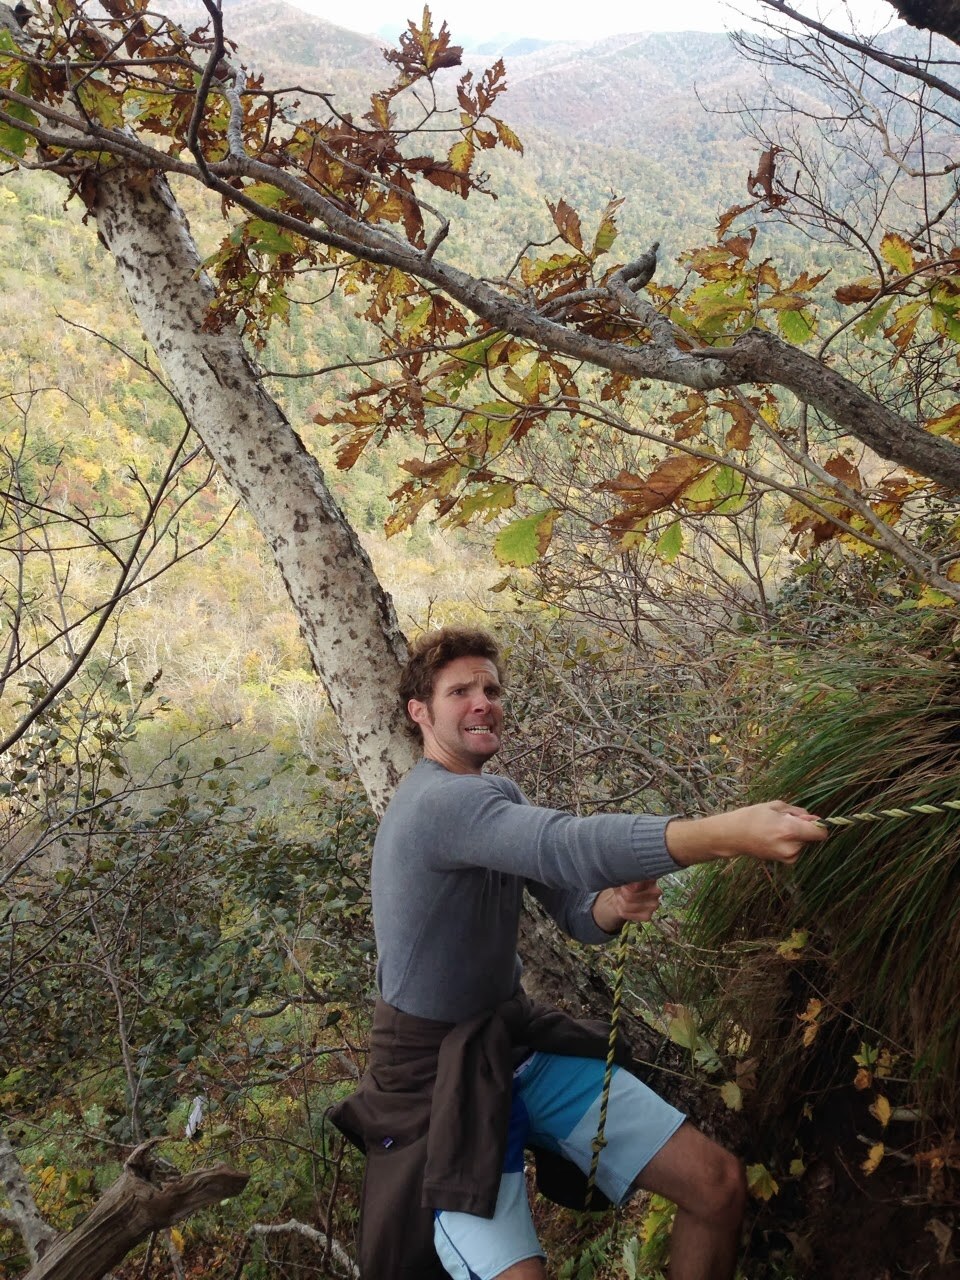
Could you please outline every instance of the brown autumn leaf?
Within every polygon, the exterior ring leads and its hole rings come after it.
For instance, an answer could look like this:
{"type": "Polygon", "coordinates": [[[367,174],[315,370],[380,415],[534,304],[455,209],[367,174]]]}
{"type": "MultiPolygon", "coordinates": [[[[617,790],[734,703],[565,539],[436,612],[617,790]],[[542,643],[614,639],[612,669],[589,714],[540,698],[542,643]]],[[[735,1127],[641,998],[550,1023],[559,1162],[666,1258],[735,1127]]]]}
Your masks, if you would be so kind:
{"type": "Polygon", "coordinates": [[[827,461],[824,468],[828,473],[850,488],[859,492],[862,488],[862,479],[856,466],[843,456],[838,454],[827,461]]]}
{"type": "Polygon", "coordinates": [[[842,304],[852,304],[872,301],[879,295],[880,289],[879,282],[861,281],[837,287],[834,293],[835,300],[842,304]]]}
{"type": "Polygon", "coordinates": [[[562,239],[580,252],[583,252],[582,229],[579,214],[560,197],[556,205],[547,200],[547,204],[554,222],[562,239]]]}
{"type": "MultiPolygon", "coordinates": [[[[626,499],[627,513],[632,520],[669,506],[712,463],[689,455],[682,454],[670,456],[662,462],[644,479],[626,472],[621,472],[617,478],[599,483],[596,489],[618,493],[626,499]]],[[[619,523],[623,517],[617,517],[619,523]]]]}
{"type": "Polygon", "coordinates": [[[736,205],[729,208],[720,215],[717,227],[717,236],[719,240],[724,236],[734,221],[742,214],[748,211],[754,207],[753,203],[744,205],[736,205]]]}
{"type": "Polygon", "coordinates": [[[756,230],[752,228],[749,234],[731,237],[722,242],[724,246],[733,256],[746,260],[750,255],[756,236],[756,230]]]}
{"type": "Polygon", "coordinates": [[[370,439],[370,434],[352,436],[338,448],[336,454],[336,465],[339,470],[350,470],[355,464],[363,452],[370,439]]]}
{"type": "Polygon", "coordinates": [[[752,440],[752,434],[754,423],[754,416],[749,407],[738,400],[724,400],[719,406],[732,417],[733,423],[725,437],[725,443],[727,448],[740,451],[747,450],[752,440]]]}

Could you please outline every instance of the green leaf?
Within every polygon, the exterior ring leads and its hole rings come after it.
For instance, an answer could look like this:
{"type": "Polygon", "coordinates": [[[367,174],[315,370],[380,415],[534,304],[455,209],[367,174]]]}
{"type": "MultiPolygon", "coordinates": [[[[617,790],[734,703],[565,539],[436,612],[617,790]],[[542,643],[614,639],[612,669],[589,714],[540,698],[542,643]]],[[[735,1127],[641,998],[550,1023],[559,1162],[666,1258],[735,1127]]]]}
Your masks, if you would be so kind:
{"type": "Polygon", "coordinates": [[[276,208],[284,198],[284,193],[278,188],[268,183],[257,182],[244,187],[243,195],[265,207],[276,208]]]}
{"type": "Polygon", "coordinates": [[[260,252],[278,256],[284,254],[298,254],[302,247],[300,238],[284,232],[274,224],[260,219],[251,219],[247,225],[247,233],[252,248],[260,252]]]}
{"type": "Polygon", "coordinates": [[[433,305],[433,299],[428,295],[421,299],[399,323],[398,328],[404,337],[410,338],[420,332],[424,327],[433,305]]]}
{"type": "Polygon", "coordinates": [[[21,159],[26,154],[28,135],[24,132],[7,125],[0,125],[0,150],[21,159]]]}
{"type": "Polygon", "coordinates": [[[902,236],[896,233],[888,233],[883,238],[880,245],[880,253],[884,260],[902,274],[907,274],[913,270],[915,266],[914,252],[908,241],[902,236]]]}
{"type": "Polygon", "coordinates": [[[680,521],[674,521],[656,542],[654,550],[658,557],[666,563],[671,564],[676,560],[683,548],[683,533],[680,521]]]}
{"type": "Polygon", "coordinates": [[[638,1241],[635,1237],[624,1243],[622,1254],[622,1266],[627,1280],[637,1280],[638,1274],[637,1266],[639,1245],[638,1241]]]}
{"type": "Polygon", "coordinates": [[[809,934],[807,930],[799,929],[794,929],[788,938],[779,944],[776,949],[778,955],[787,960],[792,961],[799,959],[801,953],[809,941],[809,934]]]}
{"type": "Polygon", "coordinates": [[[487,523],[503,511],[513,507],[516,499],[516,489],[512,483],[504,482],[484,486],[467,497],[460,503],[455,524],[462,525],[478,515],[487,523]]]}
{"type": "Polygon", "coordinates": [[[96,79],[91,78],[82,83],[77,91],[84,110],[94,117],[102,126],[109,128],[120,128],[123,124],[123,102],[122,95],[110,85],[96,79]]]}
{"type": "Polygon", "coordinates": [[[741,473],[731,466],[719,466],[716,472],[716,487],[723,500],[717,504],[714,510],[722,514],[735,514],[744,508],[748,501],[746,478],[741,473]]]}
{"type": "Polygon", "coordinates": [[[676,1011],[667,1023],[667,1035],[670,1040],[684,1048],[693,1051],[698,1043],[699,1037],[696,1021],[692,1013],[683,1006],[676,1006],[676,1011]]]}
{"type": "MultiPolygon", "coordinates": [[[[0,147],[18,157],[23,157],[31,140],[29,135],[11,125],[0,125],[0,147]]],[[[37,116],[24,104],[5,102],[4,107],[7,114],[26,123],[37,124],[37,116]]],[[[12,87],[24,96],[30,96],[30,81],[26,70],[22,69],[19,75],[15,76],[12,87]]],[[[4,47],[2,36],[12,43],[12,36],[4,29],[0,29],[0,48],[4,47]]]]}
{"type": "Polygon", "coordinates": [[[812,317],[805,310],[787,310],[779,312],[777,316],[778,326],[785,340],[794,345],[803,345],[810,337],[813,331],[812,317]]]}
{"type": "Polygon", "coordinates": [[[699,477],[683,492],[683,499],[685,503],[698,504],[711,503],[721,495],[718,486],[718,467],[711,467],[699,477]]]}
{"type": "Polygon", "coordinates": [[[529,567],[545,554],[551,540],[554,521],[558,512],[552,508],[512,522],[505,527],[494,541],[494,553],[499,563],[516,567],[529,567]]]}
{"type": "Polygon", "coordinates": [[[460,390],[469,381],[485,370],[488,364],[487,356],[493,346],[503,339],[503,332],[497,331],[480,340],[461,348],[455,355],[455,363],[445,378],[445,386],[451,394],[460,390]]]}
{"type": "Polygon", "coordinates": [[[764,1201],[768,1201],[779,1192],[779,1186],[768,1169],[763,1164],[754,1164],[747,1167],[747,1183],[750,1193],[757,1198],[764,1201]]]}
{"type": "Polygon", "coordinates": [[[865,339],[873,336],[886,321],[889,312],[894,303],[895,299],[891,297],[882,301],[854,325],[854,332],[860,337],[865,339]]]}

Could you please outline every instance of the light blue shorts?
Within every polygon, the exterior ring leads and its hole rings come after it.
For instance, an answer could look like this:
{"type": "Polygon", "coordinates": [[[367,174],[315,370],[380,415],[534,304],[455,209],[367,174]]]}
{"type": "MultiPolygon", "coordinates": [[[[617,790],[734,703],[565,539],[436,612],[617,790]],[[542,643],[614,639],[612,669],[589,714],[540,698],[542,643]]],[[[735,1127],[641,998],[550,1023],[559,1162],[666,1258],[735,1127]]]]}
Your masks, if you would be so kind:
{"type": "MultiPolygon", "coordinates": [[[[604,1068],[602,1061],[536,1052],[515,1073],[507,1150],[495,1212],[491,1219],[450,1211],[437,1211],[435,1218],[435,1247],[445,1269],[454,1280],[491,1280],[522,1259],[545,1256],[534,1230],[524,1180],[524,1147],[533,1144],[562,1154],[587,1174],[592,1160],[591,1145],[597,1133],[604,1068]]],[[[639,1173],[683,1123],[685,1117],[628,1072],[614,1067],[606,1127],[606,1143],[598,1164],[597,1185],[610,1201],[619,1204],[625,1200],[639,1173]]]]}

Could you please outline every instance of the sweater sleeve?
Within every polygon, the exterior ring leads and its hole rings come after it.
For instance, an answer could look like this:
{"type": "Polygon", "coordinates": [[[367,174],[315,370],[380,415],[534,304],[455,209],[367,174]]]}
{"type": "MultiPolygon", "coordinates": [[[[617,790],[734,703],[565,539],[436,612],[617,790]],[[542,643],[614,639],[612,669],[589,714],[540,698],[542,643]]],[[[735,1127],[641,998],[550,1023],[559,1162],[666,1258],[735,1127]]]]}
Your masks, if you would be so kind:
{"type": "Polygon", "coordinates": [[[598,926],[592,914],[592,908],[597,893],[571,890],[557,890],[528,880],[525,887],[543,906],[564,933],[582,943],[591,944],[607,944],[618,935],[607,933],[598,926]]]}
{"type": "Polygon", "coordinates": [[[447,775],[444,785],[433,788],[427,802],[435,838],[429,861],[438,869],[462,869],[477,867],[519,876],[552,889],[594,892],[645,878],[653,879],[680,869],[666,849],[665,832],[669,816],[611,814],[582,817],[526,803],[521,791],[507,780],[493,775],[447,775]]]}

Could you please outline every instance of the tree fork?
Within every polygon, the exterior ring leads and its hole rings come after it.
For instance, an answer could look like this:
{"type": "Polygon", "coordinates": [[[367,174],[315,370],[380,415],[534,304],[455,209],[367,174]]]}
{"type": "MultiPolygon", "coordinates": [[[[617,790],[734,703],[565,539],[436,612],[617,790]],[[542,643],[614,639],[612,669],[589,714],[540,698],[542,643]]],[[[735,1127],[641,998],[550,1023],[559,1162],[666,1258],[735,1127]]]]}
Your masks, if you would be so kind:
{"type": "MultiPolygon", "coordinates": [[[[132,302],[193,427],[239,493],[273,549],[289,595],[368,798],[378,815],[415,757],[392,692],[406,648],[393,608],[356,536],[327,489],[321,469],[263,386],[234,325],[215,333],[203,327],[214,289],[202,268],[184,216],[164,178],[119,166],[84,183],[83,198],[96,216],[102,239],[117,263],[132,302]]],[[[528,931],[524,951],[528,985],[575,1012],[604,1016],[611,1002],[607,985],[596,973],[586,976],[582,958],[571,953],[552,928],[528,931]]],[[[657,1085],[711,1129],[712,1098],[673,1068],[657,1085]]],[[[634,1029],[641,1057],[663,1061],[663,1040],[639,1022],[634,1029]]]]}

